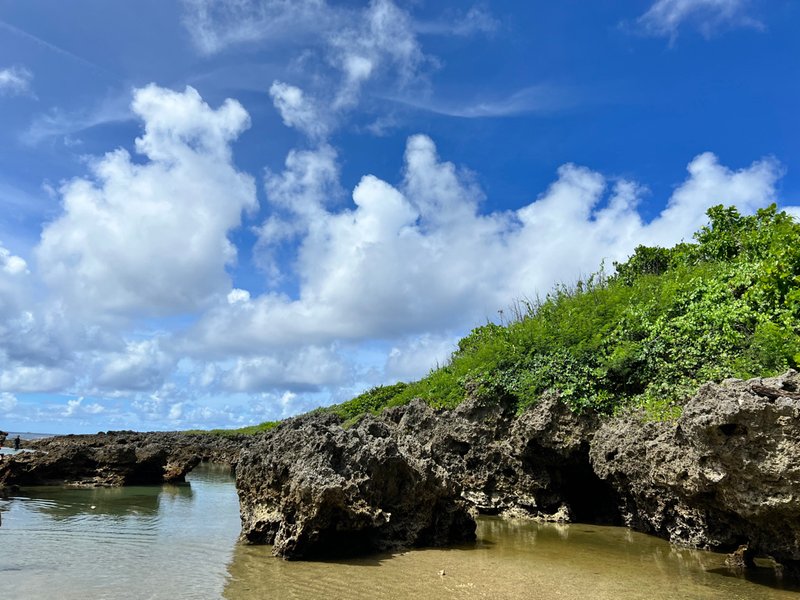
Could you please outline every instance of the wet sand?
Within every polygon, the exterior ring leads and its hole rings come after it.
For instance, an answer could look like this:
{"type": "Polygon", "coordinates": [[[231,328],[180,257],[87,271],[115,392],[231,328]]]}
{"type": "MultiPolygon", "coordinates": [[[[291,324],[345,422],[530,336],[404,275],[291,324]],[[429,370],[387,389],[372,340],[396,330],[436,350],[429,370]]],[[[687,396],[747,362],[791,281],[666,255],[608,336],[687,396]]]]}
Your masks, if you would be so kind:
{"type": "Polygon", "coordinates": [[[725,555],[677,548],[661,540],[621,528],[584,525],[556,525],[482,518],[479,522],[478,544],[449,549],[426,549],[354,560],[319,562],[289,562],[271,557],[269,547],[237,546],[229,569],[230,579],[223,595],[229,600],[244,600],[258,598],[306,598],[434,599],[438,598],[571,599],[742,599],[763,600],[799,598],[798,592],[764,585],[780,585],[769,568],[762,572],[763,582],[755,582],[734,576],[724,565],[725,555]]]}

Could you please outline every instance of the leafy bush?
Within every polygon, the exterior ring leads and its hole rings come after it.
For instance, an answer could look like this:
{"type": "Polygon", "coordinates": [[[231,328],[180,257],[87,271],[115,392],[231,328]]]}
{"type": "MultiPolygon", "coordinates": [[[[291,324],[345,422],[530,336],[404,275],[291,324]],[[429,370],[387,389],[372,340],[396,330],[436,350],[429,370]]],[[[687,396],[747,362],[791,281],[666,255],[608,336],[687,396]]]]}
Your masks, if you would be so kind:
{"type": "Polygon", "coordinates": [[[534,403],[547,390],[558,392],[575,410],[591,409],[607,412],[634,405],[643,406],[657,416],[676,416],[679,406],[703,381],[774,374],[800,363],[800,226],[774,206],[744,217],[733,207],[716,206],[707,211],[710,222],[695,235],[695,241],[667,249],[639,246],[628,261],[615,264],[616,273],[609,276],[601,270],[587,280],[557,287],[543,300],[525,304],[526,311],[505,327],[490,323],[477,328],[461,341],[448,364],[402,390],[388,402],[395,405],[417,396],[435,406],[450,407],[465,399],[466,393],[506,394],[516,399],[520,411],[534,403]]]}

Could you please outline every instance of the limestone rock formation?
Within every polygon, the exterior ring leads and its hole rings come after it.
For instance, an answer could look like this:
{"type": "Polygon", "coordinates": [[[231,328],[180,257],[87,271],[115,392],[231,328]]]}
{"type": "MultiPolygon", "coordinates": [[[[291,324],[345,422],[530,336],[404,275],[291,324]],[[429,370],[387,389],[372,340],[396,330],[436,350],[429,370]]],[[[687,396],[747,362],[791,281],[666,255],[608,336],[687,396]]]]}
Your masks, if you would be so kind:
{"type": "Polygon", "coordinates": [[[441,468],[422,455],[419,439],[405,434],[392,422],[368,417],[350,429],[344,429],[333,415],[313,414],[288,421],[265,435],[242,454],[236,473],[242,520],[242,537],[249,542],[273,544],[274,555],[292,559],[386,551],[409,546],[434,546],[475,539],[475,523],[455,481],[441,468]]]}
{"type": "Polygon", "coordinates": [[[614,522],[616,504],[611,488],[594,475],[588,459],[588,441],[598,423],[596,418],[588,415],[577,416],[554,395],[545,396],[536,406],[517,416],[515,406],[510,399],[487,398],[475,395],[469,398],[454,410],[436,412],[419,401],[385,412],[384,418],[395,421],[405,433],[421,440],[426,455],[458,481],[462,488],[462,494],[480,513],[558,521],[571,520],[614,522]]]}
{"type": "Polygon", "coordinates": [[[581,522],[616,522],[684,544],[733,552],[731,562],[745,569],[755,556],[771,556],[793,574],[800,570],[800,374],[790,371],[779,377],[703,385],[676,422],[656,422],[634,413],[610,418],[574,413],[555,395],[545,395],[537,405],[518,415],[513,399],[475,393],[455,410],[434,410],[420,400],[367,417],[348,429],[331,413],[317,412],[289,420],[261,435],[231,439],[208,435],[118,432],[91,436],[67,436],[29,443],[36,451],[0,460],[0,486],[41,484],[118,485],[179,480],[201,459],[223,460],[236,465],[243,540],[274,545],[274,554],[288,558],[305,558],[389,550],[410,546],[447,544],[475,538],[473,512],[581,522]]]}
{"type": "Polygon", "coordinates": [[[768,555],[790,567],[800,561],[800,374],[791,371],[780,377],[747,381],[733,380],[702,386],[697,395],[686,404],[682,415],[675,423],[651,422],[635,416],[607,421],[595,434],[591,447],[591,459],[598,475],[612,484],[622,499],[621,508],[625,523],[631,527],[665,537],[676,543],[719,549],[732,549],[745,544],[753,555],[768,555]]]}
{"type": "Polygon", "coordinates": [[[617,505],[613,490],[592,473],[588,455],[588,441],[597,424],[596,418],[576,416],[554,396],[545,397],[537,406],[518,417],[513,402],[474,396],[452,411],[433,409],[421,401],[384,411],[379,417],[367,417],[351,429],[343,429],[337,417],[321,412],[286,421],[243,454],[236,473],[245,541],[274,544],[274,554],[291,559],[419,545],[436,545],[470,538],[474,533],[473,520],[467,516],[467,505],[482,513],[556,520],[614,521],[617,505]]]}
{"type": "Polygon", "coordinates": [[[92,435],[76,435],[60,436],[29,442],[26,446],[34,451],[5,457],[0,464],[0,488],[24,485],[49,485],[112,486],[183,481],[186,474],[203,459],[213,459],[234,462],[242,442],[208,435],[202,436],[174,433],[109,432],[92,435]]]}

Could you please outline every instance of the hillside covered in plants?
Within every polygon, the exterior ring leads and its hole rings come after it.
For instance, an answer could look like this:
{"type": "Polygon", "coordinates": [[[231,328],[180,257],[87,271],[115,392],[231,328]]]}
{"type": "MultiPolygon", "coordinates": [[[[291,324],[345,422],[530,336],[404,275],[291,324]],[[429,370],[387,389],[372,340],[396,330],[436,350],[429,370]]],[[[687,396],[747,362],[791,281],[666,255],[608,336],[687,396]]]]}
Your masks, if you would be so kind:
{"type": "MultiPolygon", "coordinates": [[[[435,369],[419,381],[376,387],[346,402],[319,410],[332,412],[347,420],[420,398],[435,408],[454,408],[470,394],[512,398],[521,412],[547,391],[557,392],[575,412],[590,409],[609,414],[628,407],[643,407],[654,419],[678,416],[681,406],[703,382],[774,375],[800,365],[800,225],[773,205],[750,216],[741,215],[736,208],[719,205],[708,210],[709,223],[694,235],[694,240],[668,248],[639,246],[627,261],[614,264],[613,275],[601,270],[585,280],[559,286],[542,298],[518,301],[510,311],[511,317],[505,324],[486,323],[461,340],[447,364],[435,369]]],[[[277,423],[269,422],[240,431],[251,433],[271,428],[277,423]]]]}
{"type": "Polygon", "coordinates": [[[521,410],[533,404],[545,390],[556,391],[576,412],[588,408],[607,413],[629,406],[642,406],[657,418],[678,414],[680,405],[706,381],[774,375],[800,363],[800,225],[773,205],[750,216],[742,216],[736,208],[717,206],[708,211],[709,223],[694,235],[694,241],[669,248],[639,246],[626,262],[614,264],[613,275],[601,270],[584,281],[557,287],[542,299],[519,301],[512,310],[512,320],[506,324],[486,323],[461,340],[450,361],[419,381],[375,388],[349,401],[326,409],[350,419],[366,412],[406,403],[417,396],[435,407],[456,407],[468,393],[512,396],[521,410]]]}

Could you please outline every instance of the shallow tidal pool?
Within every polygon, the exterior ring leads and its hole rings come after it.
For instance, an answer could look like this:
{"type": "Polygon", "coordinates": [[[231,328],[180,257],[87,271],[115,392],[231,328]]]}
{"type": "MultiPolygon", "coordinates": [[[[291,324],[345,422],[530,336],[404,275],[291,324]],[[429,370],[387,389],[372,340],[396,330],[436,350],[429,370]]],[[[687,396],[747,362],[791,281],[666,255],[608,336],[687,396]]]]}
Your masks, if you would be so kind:
{"type": "Polygon", "coordinates": [[[446,549],[424,549],[357,559],[317,562],[287,562],[271,556],[269,547],[246,546],[236,542],[239,529],[238,506],[235,489],[226,469],[205,465],[190,473],[188,485],[81,490],[57,488],[27,488],[13,498],[0,500],[0,587],[5,597],[77,599],[211,599],[246,600],[268,598],[409,598],[668,599],[800,599],[800,589],[786,587],[766,568],[751,580],[735,576],[724,566],[724,555],[672,547],[662,540],[615,527],[541,524],[485,518],[479,519],[478,543],[446,549]]]}

